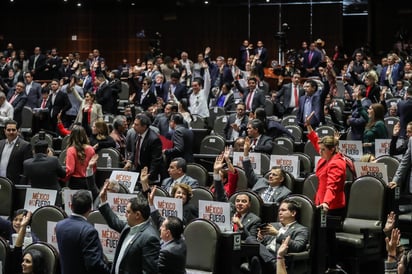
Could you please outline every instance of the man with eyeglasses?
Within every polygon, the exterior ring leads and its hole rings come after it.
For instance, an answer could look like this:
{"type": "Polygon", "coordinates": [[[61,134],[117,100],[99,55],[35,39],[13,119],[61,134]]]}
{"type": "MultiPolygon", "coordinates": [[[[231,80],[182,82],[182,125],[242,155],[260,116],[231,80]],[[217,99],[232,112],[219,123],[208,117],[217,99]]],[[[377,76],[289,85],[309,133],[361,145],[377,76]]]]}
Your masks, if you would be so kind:
{"type": "Polygon", "coordinates": [[[4,131],[6,136],[6,139],[0,141],[0,176],[6,177],[11,180],[15,184],[20,184],[20,174],[23,174],[23,164],[24,160],[31,158],[32,154],[31,145],[18,136],[17,127],[17,122],[13,120],[9,120],[5,122],[5,127],[4,131]]]}
{"type": "Polygon", "coordinates": [[[17,82],[15,88],[10,88],[7,95],[8,101],[11,105],[13,107],[14,111],[13,117],[10,118],[13,119],[17,121],[18,125],[21,125],[22,119],[22,111],[27,101],[27,97],[25,93],[24,94],[25,84],[22,82],[17,82]]]}
{"type": "Polygon", "coordinates": [[[245,103],[241,102],[237,104],[236,109],[236,113],[231,114],[227,120],[227,122],[226,126],[224,130],[225,134],[227,140],[235,140],[239,137],[244,137],[246,134],[246,130],[248,122],[248,117],[246,114],[246,108],[245,103]]]}

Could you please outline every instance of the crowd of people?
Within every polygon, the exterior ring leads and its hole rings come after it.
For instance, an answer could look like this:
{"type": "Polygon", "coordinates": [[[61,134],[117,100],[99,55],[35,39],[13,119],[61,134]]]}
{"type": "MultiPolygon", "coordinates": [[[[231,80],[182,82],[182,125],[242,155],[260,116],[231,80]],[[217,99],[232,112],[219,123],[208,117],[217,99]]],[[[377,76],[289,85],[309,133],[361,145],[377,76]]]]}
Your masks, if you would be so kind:
{"type": "MultiPolygon", "coordinates": [[[[95,48],[84,61],[77,51],[62,58],[55,47],[44,55],[38,46],[30,57],[24,50],[15,50],[11,42],[0,56],[0,175],[9,179],[15,184],[29,184],[33,187],[60,190],[64,186],[79,190],[72,198],[72,216],[57,224],[56,232],[60,255],[62,273],[185,273],[186,246],[182,234],[185,226],[198,216],[198,209],[190,202],[193,187],[199,186],[198,180],[186,174],[187,164],[194,162],[194,135],[190,124],[198,119],[207,122],[214,108],[222,108],[227,115],[224,137],[233,150],[243,152],[242,163],[250,190],[254,192],[266,203],[276,204],[279,223],[262,225],[261,217],[250,211],[251,197],[245,193],[235,193],[239,174],[231,161],[231,151],[228,147],[217,156],[213,168],[213,184],[209,187],[217,201],[227,202],[233,194],[232,230],[241,233],[242,240],[260,244],[259,253],[247,259],[252,273],[287,273],[284,257],[288,252],[304,251],[309,240],[308,229],[299,223],[300,205],[287,197],[292,193],[285,184],[287,174],[279,167],[271,168],[267,179],[255,174],[249,156],[250,152],[274,154],[273,138],[283,136],[299,141],[279,122],[284,116],[295,115],[297,122],[321,156],[316,168],[319,185],[313,202],[327,214],[328,273],[341,270],[337,263],[336,232],[342,221],[346,207],[344,188],[348,159],[339,151],[337,136],[318,138],[315,129],[327,123],[363,144],[363,151],[370,162],[375,155],[375,139],[391,138],[390,155],[411,154],[410,142],[412,117],[407,109],[412,103],[412,79],[411,56],[403,52],[392,51],[382,58],[380,64],[373,64],[374,58],[363,48],[355,50],[351,59],[343,52],[335,51],[328,56],[321,39],[308,44],[303,42],[295,63],[288,62],[278,73],[276,86],[270,86],[264,77],[264,70],[268,65],[269,52],[259,40],[255,47],[245,39],[235,57],[212,56],[213,50],[208,46],[192,61],[188,52],[182,52],[179,57],[148,56],[132,65],[125,59],[114,69],[109,68],[99,50],[95,48]],[[119,220],[108,206],[107,192],[113,191],[110,182],[98,188],[94,177],[99,150],[112,147],[121,154],[119,167],[139,173],[138,195],[127,203],[126,222],[119,220]],[[22,114],[25,107],[33,111],[33,134],[45,132],[55,137],[69,136],[65,160],[65,170],[52,155],[47,143],[41,139],[33,147],[19,130],[26,117],[22,114]],[[85,221],[93,207],[92,203],[101,213],[110,227],[121,233],[111,272],[103,254],[96,230],[85,221]],[[156,189],[153,185],[164,188],[171,197],[183,200],[183,220],[172,217],[162,218],[153,206],[153,197],[156,189]],[[398,117],[399,121],[389,135],[384,121],[386,117],[398,117]],[[123,85],[129,87],[127,104],[118,104],[123,85]],[[342,81],[344,90],[336,84],[338,80],[342,81]],[[402,146],[396,146],[400,139],[404,140],[402,146]],[[351,114],[342,117],[344,109],[351,114]],[[109,115],[113,122],[106,121],[109,115]]],[[[21,237],[30,219],[31,212],[17,211],[11,222],[0,221],[1,235],[10,241],[13,233],[18,233],[15,258],[22,261],[23,273],[37,273],[41,262],[37,253],[21,253],[21,237]],[[27,272],[27,264],[31,264],[32,270],[27,272]]],[[[401,178],[410,168],[410,157],[404,157],[395,176],[387,186],[393,188],[401,184],[401,178]]],[[[400,235],[395,228],[387,242],[389,263],[393,261],[393,248],[400,235]]],[[[61,197],[55,204],[61,206],[61,197]]],[[[19,263],[14,262],[14,267],[19,268],[19,263]]]]}

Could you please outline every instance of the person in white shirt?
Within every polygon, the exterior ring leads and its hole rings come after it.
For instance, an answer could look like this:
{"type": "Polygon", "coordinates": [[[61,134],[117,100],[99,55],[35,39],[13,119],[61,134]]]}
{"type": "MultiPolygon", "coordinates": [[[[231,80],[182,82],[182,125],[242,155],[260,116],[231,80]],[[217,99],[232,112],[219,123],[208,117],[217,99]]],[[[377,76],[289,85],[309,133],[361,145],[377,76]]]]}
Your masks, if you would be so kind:
{"type": "Polygon", "coordinates": [[[5,137],[3,130],[1,130],[2,129],[4,129],[5,122],[13,119],[14,111],[13,106],[8,102],[7,102],[5,93],[4,92],[0,92],[0,127],[1,134],[0,132],[1,139],[4,139],[5,137]]]}
{"type": "Polygon", "coordinates": [[[190,93],[189,100],[190,105],[189,106],[189,110],[192,115],[197,115],[201,118],[208,118],[209,116],[208,99],[211,87],[210,76],[207,64],[204,61],[203,65],[204,71],[203,86],[202,90],[202,79],[196,77],[192,82],[192,92],[190,93]]]}

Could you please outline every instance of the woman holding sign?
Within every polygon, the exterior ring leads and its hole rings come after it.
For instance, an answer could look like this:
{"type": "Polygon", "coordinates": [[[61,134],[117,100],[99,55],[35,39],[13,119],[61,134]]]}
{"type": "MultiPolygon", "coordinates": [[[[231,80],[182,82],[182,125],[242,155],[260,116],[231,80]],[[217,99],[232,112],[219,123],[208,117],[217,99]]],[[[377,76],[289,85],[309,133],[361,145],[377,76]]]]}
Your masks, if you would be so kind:
{"type": "Polygon", "coordinates": [[[327,216],[327,233],[326,238],[328,245],[328,266],[330,270],[338,269],[336,263],[337,253],[336,232],[336,228],[341,225],[341,221],[345,211],[346,202],[345,199],[344,186],[346,178],[346,161],[344,155],[338,151],[338,139],[333,136],[325,136],[319,140],[319,138],[311,126],[310,121],[314,113],[313,111],[306,119],[306,125],[309,132],[308,134],[308,138],[314,147],[320,154],[321,158],[316,167],[316,175],[318,178],[318,188],[315,197],[315,205],[323,210],[327,216]]]}

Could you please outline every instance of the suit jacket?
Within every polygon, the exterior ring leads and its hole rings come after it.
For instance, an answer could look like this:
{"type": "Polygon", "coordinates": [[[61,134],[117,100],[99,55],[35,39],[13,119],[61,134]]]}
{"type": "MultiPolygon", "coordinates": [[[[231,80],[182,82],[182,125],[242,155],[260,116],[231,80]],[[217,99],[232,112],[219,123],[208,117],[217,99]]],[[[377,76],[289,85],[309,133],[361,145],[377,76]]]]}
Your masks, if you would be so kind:
{"type": "MultiPolygon", "coordinates": [[[[265,104],[265,97],[264,92],[257,88],[252,99],[252,107],[251,111],[253,112],[258,108],[264,108],[265,104]]],[[[242,88],[243,98],[244,103],[246,104],[247,102],[248,95],[250,91],[250,90],[246,88],[242,88]]],[[[247,109],[247,106],[246,107],[247,109]]]]}
{"type": "Polygon", "coordinates": [[[351,126],[352,138],[354,140],[362,140],[365,127],[369,119],[368,117],[367,110],[372,103],[371,102],[368,98],[366,98],[362,100],[357,100],[353,105],[351,118],[349,118],[349,125],[351,126]]]}
{"type": "Polygon", "coordinates": [[[304,70],[305,76],[317,76],[318,74],[317,68],[318,68],[322,61],[322,56],[319,50],[314,50],[313,53],[311,60],[308,59],[310,59],[309,56],[311,53],[311,51],[308,51],[304,53],[303,57],[303,61],[302,66],[303,64],[303,69],[312,68],[316,69],[313,71],[315,72],[309,73],[305,71],[304,70]]]}
{"type": "Polygon", "coordinates": [[[102,246],[97,231],[91,224],[81,217],[72,215],[70,217],[58,222],[56,226],[56,234],[60,257],[61,271],[62,274],[70,274],[74,273],[79,274],[109,274],[110,272],[109,267],[104,262],[104,258],[102,246]]]}
{"type": "MultiPolygon", "coordinates": [[[[234,95],[232,91],[228,92],[230,93],[227,93],[222,106],[225,110],[226,112],[232,110],[235,104],[235,102],[234,95]]],[[[215,99],[213,106],[213,107],[217,106],[218,101],[221,96],[223,95],[222,92],[219,92],[215,99]]]]}
{"type": "Polygon", "coordinates": [[[66,111],[70,109],[71,108],[71,104],[67,94],[61,91],[58,91],[55,98],[54,103],[53,105],[52,100],[52,94],[50,94],[47,103],[47,109],[48,107],[53,123],[53,119],[57,120],[57,115],[61,112],[62,112],[62,116],[64,116],[66,111]]]}
{"type": "MultiPolygon", "coordinates": [[[[148,220],[140,225],[137,233],[133,236],[126,249],[119,267],[119,274],[134,273],[158,274],[158,265],[160,246],[160,239],[156,230],[148,220]]],[[[130,230],[130,226],[128,226],[126,222],[121,221],[112,211],[108,203],[106,203],[99,207],[99,210],[110,227],[115,230],[121,233],[116,250],[111,273],[114,274],[115,266],[117,262],[120,250],[125,239],[130,230]]]]}
{"type": "MultiPolygon", "coordinates": [[[[245,171],[249,186],[252,190],[260,195],[265,192],[268,187],[269,187],[269,183],[268,180],[263,177],[258,177],[254,172],[251,163],[250,159],[242,161],[243,167],[245,171]]],[[[265,201],[263,202],[280,204],[280,203],[284,198],[290,194],[291,194],[291,190],[289,190],[286,186],[282,185],[279,185],[276,190],[274,194],[272,196],[270,201],[265,201]]]]}
{"type": "Polygon", "coordinates": [[[169,163],[173,158],[179,157],[183,157],[186,161],[188,163],[194,162],[193,153],[194,134],[191,129],[186,128],[182,125],[177,125],[174,132],[172,137],[173,147],[164,151],[166,157],[169,163]]]}
{"type": "MultiPolygon", "coordinates": [[[[292,88],[292,83],[288,83],[288,84],[283,85],[276,95],[276,100],[281,104],[283,105],[285,109],[285,113],[283,114],[291,114],[294,108],[290,108],[291,98],[294,91],[292,88]]],[[[304,95],[305,91],[304,90],[300,85],[298,88],[298,102],[300,97],[304,95]]],[[[299,107],[299,105],[298,105],[294,107],[299,107]]]]}
{"type": "MultiPolygon", "coordinates": [[[[6,176],[15,184],[19,184],[21,179],[20,180],[20,175],[23,174],[23,161],[32,157],[32,152],[30,143],[26,142],[26,141],[19,137],[18,137],[11,152],[7,168],[6,176]]],[[[6,139],[2,139],[4,140],[0,140],[0,156],[3,152],[3,150],[6,143],[6,139]]]]}
{"type": "Polygon", "coordinates": [[[324,116],[323,103],[321,99],[321,93],[318,89],[311,97],[305,95],[305,96],[300,97],[299,102],[299,107],[297,115],[298,123],[302,128],[304,124],[306,117],[304,117],[304,111],[305,101],[307,97],[312,107],[312,111],[314,111],[315,112],[311,120],[311,124],[314,129],[319,126],[320,122],[324,122],[324,116]]]}
{"type": "Polygon", "coordinates": [[[117,94],[115,94],[112,90],[112,88],[107,84],[105,83],[97,89],[96,94],[96,101],[102,106],[102,110],[104,114],[116,114],[117,112],[117,99],[116,101],[117,94]]]}
{"type": "MultiPolygon", "coordinates": [[[[253,151],[255,152],[259,152],[263,153],[270,154],[272,153],[273,147],[272,137],[265,135],[262,134],[258,140],[256,145],[255,146],[253,151]]],[[[252,141],[253,143],[253,140],[252,141]]]]}
{"type": "MultiPolygon", "coordinates": [[[[101,105],[97,103],[93,103],[91,112],[90,117],[90,126],[92,126],[94,122],[100,118],[100,119],[103,118],[103,114],[101,105]]],[[[83,119],[83,110],[85,106],[85,101],[83,100],[80,106],[78,114],[75,120],[75,122],[77,122],[81,123],[83,119]]]]}
{"type": "Polygon", "coordinates": [[[185,268],[186,262],[186,255],[187,251],[185,242],[183,238],[178,238],[180,239],[175,239],[167,243],[163,244],[160,250],[159,260],[158,265],[159,266],[158,273],[161,274],[185,274],[186,272],[185,268]]]}
{"type": "MultiPolygon", "coordinates": [[[[261,54],[260,52],[259,58],[258,60],[260,61],[262,66],[265,67],[266,65],[267,60],[268,58],[267,49],[263,47],[260,48],[261,50],[261,54]]],[[[254,55],[258,55],[259,53],[259,48],[256,48],[254,50],[254,55]]]]}
{"type": "Polygon", "coordinates": [[[169,122],[169,118],[171,117],[168,117],[163,113],[156,115],[156,117],[152,124],[154,126],[158,128],[159,130],[160,135],[162,135],[169,139],[173,138],[172,137],[172,132],[170,129],[169,122]]]}
{"type": "Polygon", "coordinates": [[[29,61],[28,66],[29,70],[33,70],[35,64],[35,69],[36,73],[39,72],[43,71],[46,67],[47,64],[46,63],[47,59],[45,55],[44,54],[40,54],[35,63],[35,55],[31,55],[29,58],[29,61]]]}
{"type": "Polygon", "coordinates": [[[38,102],[42,99],[41,92],[42,89],[40,84],[36,82],[33,81],[30,89],[28,95],[26,92],[27,97],[26,106],[28,106],[33,109],[39,107],[38,102]]]}
{"type": "Polygon", "coordinates": [[[136,171],[140,172],[141,169],[146,166],[148,167],[150,176],[149,178],[151,181],[155,181],[158,179],[158,175],[161,173],[163,164],[162,147],[161,141],[158,135],[152,130],[148,127],[148,131],[145,137],[141,142],[139,157],[140,161],[140,165],[135,162],[136,146],[135,144],[132,149],[132,153],[129,159],[136,167],[136,171]]]}
{"type": "Polygon", "coordinates": [[[61,165],[56,157],[49,157],[45,154],[41,153],[36,153],[33,158],[25,160],[23,164],[24,170],[24,175],[27,182],[30,182],[31,186],[35,188],[53,189],[58,191],[61,189],[57,178],[64,178],[66,174],[65,169],[61,165]]]}
{"type": "Polygon", "coordinates": [[[403,141],[401,146],[397,147],[398,136],[393,135],[391,139],[389,151],[389,155],[393,156],[396,155],[403,155],[406,151],[408,147],[409,140],[407,139],[406,139],[403,141]]]}
{"type": "Polygon", "coordinates": [[[406,129],[407,123],[411,122],[412,120],[412,112],[410,111],[412,107],[412,97],[408,96],[405,100],[402,100],[398,102],[397,109],[397,116],[399,117],[400,121],[400,129],[399,136],[401,137],[405,137],[406,135],[406,129]]]}
{"type": "MultiPolygon", "coordinates": [[[[184,175],[182,179],[181,178],[180,183],[184,183],[192,187],[192,188],[195,187],[199,186],[199,184],[197,180],[187,175],[184,175]]],[[[165,178],[162,182],[161,187],[168,191],[169,194],[171,191],[171,187],[173,183],[174,180],[170,177],[169,178],[165,178]]]]}
{"type": "MultiPolygon", "coordinates": [[[[257,229],[261,222],[261,218],[255,214],[251,212],[249,212],[245,214],[241,220],[241,221],[243,228],[244,229],[240,230],[241,233],[241,237],[243,240],[250,236],[257,238],[257,229]]],[[[236,212],[232,211],[232,217],[236,212]]],[[[234,208],[234,205],[232,205],[232,208],[234,208]]]]}
{"type": "MultiPolygon", "coordinates": [[[[27,97],[24,91],[19,94],[18,95],[11,104],[13,107],[14,111],[13,115],[13,119],[18,122],[18,125],[21,125],[22,121],[22,111],[27,101],[27,97]]],[[[10,89],[9,94],[8,92],[7,100],[10,101],[10,100],[13,96],[15,92],[15,89],[10,89]]]]}
{"type": "MultiPolygon", "coordinates": [[[[176,86],[173,94],[175,98],[179,101],[181,101],[182,98],[187,98],[187,90],[185,86],[180,83],[179,82],[176,86]]],[[[164,102],[167,102],[168,98],[168,93],[171,92],[171,83],[172,82],[168,81],[163,85],[163,90],[164,90],[163,94],[163,98],[164,102]]],[[[171,100],[170,96],[169,99],[170,100],[171,100]]]]}
{"type": "MultiPolygon", "coordinates": [[[[232,138],[233,129],[231,125],[234,123],[235,123],[237,115],[236,113],[232,113],[234,114],[230,114],[226,126],[224,130],[225,134],[227,140],[231,140],[232,138]]],[[[248,120],[249,120],[247,115],[244,115],[241,121],[239,128],[239,137],[243,137],[246,136],[247,132],[246,132],[248,120]]]]}
{"type": "Polygon", "coordinates": [[[401,188],[402,191],[408,193],[412,192],[412,174],[411,170],[412,154],[412,138],[409,138],[408,145],[407,149],[400,162],[392,181],[396,182],[401,188]]]}
{"type": "Polygon", "coordinates": [[[149,91],[143,99],[141,103],[142,91],[143,90],[139,90],[136,95],[135,98],[135,103],[137,106],[141,106],[141,107],[144,111],[157,102],[157,99],[153,91],[149,91]]]}

